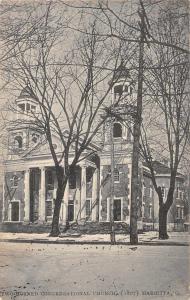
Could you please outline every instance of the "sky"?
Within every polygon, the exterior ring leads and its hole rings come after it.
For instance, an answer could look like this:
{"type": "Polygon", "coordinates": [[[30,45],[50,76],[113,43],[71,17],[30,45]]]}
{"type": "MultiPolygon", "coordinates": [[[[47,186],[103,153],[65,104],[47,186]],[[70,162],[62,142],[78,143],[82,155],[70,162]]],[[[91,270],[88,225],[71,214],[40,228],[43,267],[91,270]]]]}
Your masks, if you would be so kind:
{"type": "MultiPolygon", "coordinates": [[[[63,72],[66,80],[63,83],[67,86],[72,84],[73,92],[70,97],[70,102],[71,100],[75,106],[79,98],[81,84],[84,83],[85,77],[81,66],[73,67],[77,62],[84,63],[84,60],[82,60],[81,49],[82,42],[81,35],[86,28],[93,24],[94,16],[89,9],[87,16],[77,8],[72,8],[67,6],[59,5],[54,7],[50,16],[50,20],[51,26],[58,26],[58,30],[62,31],[62,35],[59,35],[58,41],[52,49],[51,59],[59,63],[69,62],[73,66],[64,68],[63,72]],[[68,79],[72,71],[72,79],[75,74],[80,74],[75,84],[68,79]],[[56,22],[54,19],[56,16],[56,22]]],[[[30,1],[32,2],[14,1],[15,7],[13,11],[4,14],[0,21],[4,23],[5,29],[10,29],[9,25],[13,22],[13,28],[21,28],[18,27],[20,20],[26,20],[30,13],[31,9],[39,5],[40,1],[30,1]],[[3,18],[8,16],[12,22],[9,23],[3,18]]],[[[97,49],[96,56],[96,64],[100,67],[106,57],[110,55],[110,60],[105,61],[106,67],[111,68],[113,67],[113,48],[117,54],[118,44],[118,40],[115,39],[109,40],[102,38],[97,49]]],[[[136,10],[136,6],[135,2],[130,0],[131,1],[124,1],[124,6],[121,5],[122,1],[109,1],[110,9],[116,11],[119,15],[119,17],[126,17],[126,20],[132,22],[132,26],[138,26],[137,23],[138,15],[133,15],[136,10]]],[[[1,89],[0,98],[1,111],[6,102],[15,99],[24,85],[22,82],[20,89],[18,86],[18,75],[13,79],[11,77],[11,84],[8,89],[1,89]]],[[[153,21],[159,6],[162,5],[163,1],[156,1],[157,5],[155,5],[155,1],[147,1],[147,14],[150,20],[153,21]]],[[[39,10],[33,12],[29,22],[25,24],[25,27],[29,28],[38,21],[41,25],[39,16],[44,14],[44,7],[41,6],[39,10]]],[[[99,11],[95,12],[96,18],[96,30],[101,33],[109,32],[109,27],[99,20],[100,16],[99,11]]],[[[113,16],[111,17],[112,26],[115,26],[115,33],[126,34],[124,24],[115,20],[113,16]]],[[[135,48],[134,44],[130,44],[122,43],[123,50],[122,54],[124,58],[129,57],[131,52],[133,52],[135,48]]],[[[31,64],[36,61],[37,57],[36,53],[39,54],[39,49],[31,52],[29,48],[27,52],[27,63],[31,64]]],[[[110,76],[107,76],[98,87],[100,93],[101,92],[107,90],[110,76]]],[[[138,44],[134,55],[136,59],[133,63],[133,66],[137,67],[138,59],[138,44]]],[[[100,72],[96,79],[102,79],[106,72],[109,75],[110,71],[100,72]]],[[[4,83],[2,78],[5,74],[3,69],[1,67],[1,75],[0,88],[4,83]]],[[[41,26],[38,31],[38,35],[42,37],[43,29],[45,29],[41,26]]],[[[11,60],[10,66],[14,71],[15,64],[15,60],[11,60]]],[[[153,106],[152,109],[152,115],[156,114],[157,108],[153,106]]],[[[138,36],[138,32],[131,28],[132,32],[134,33],[134,37],[138,36]]],[[[107,22],[107,16],[104,15],[102,21],[107,22]]],[[[82,53],[86,55],[89,52],[83,49],[82,53]]],[[[74,5],[82,2],[80,1],[73,1],[74,5]]],[[[7,67],[8,64],[4,61],[3,68],[7,67]]],[[[90,1],[89,5],[97,3],[94,1],[90,1]]],[[[52,68],[48,68],[49,72],[54,71],[52,68]]],[[[88,43],[87,37],[84,43],[88,43]]],[[[2,46],[3,42],[1,38],[0,42],[2,46]]],[[[1,47],[1,52],[4,48],[6,51],[6,48],[1,47]]],[[[4,1],[0,4],[8,3],[4,1]]],[[[108,100],[111,97],[109,93],[108,100]]],[[[32,42],[31,36],[29,39],[32,42]]]]}

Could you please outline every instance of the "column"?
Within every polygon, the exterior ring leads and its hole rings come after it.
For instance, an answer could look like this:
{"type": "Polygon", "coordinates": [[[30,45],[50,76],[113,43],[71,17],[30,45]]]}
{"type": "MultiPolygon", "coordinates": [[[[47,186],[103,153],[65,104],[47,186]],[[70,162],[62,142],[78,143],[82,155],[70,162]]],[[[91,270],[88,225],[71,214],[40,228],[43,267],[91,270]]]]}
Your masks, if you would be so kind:
{"type": "Polygon", "coordinates": [[[64,224],[65,226],[67,219],[68,213],[68,209],[69,193],[69,180],[68,180],[66,185],[64,195],[62,207],[62,224],[64,224]]]}
{"type": "Polygon", "coordinates": [[[25,171],[24,180],[24,200],[25,204],[24,209],[24,220],[25,222],[29,222],[30,220],[30,171],[29,169],[25,171]]]}
{"type": "Polygon", "coordinates": [[[102,197],[102,192],[103,186],[102,188],[103,174],[103,168],[104,168],[101,164],[100,168],[99,187],[98,196],[99,194],[99,217],[98,221],[100,222],[103,221],[102,214],[102,200],[103,202],[102,197]]]}
{"type": "Polygon", "coordinates": [[[97,216],[98,202],[97,203],[98,199],[98,169],[95,169],[93,174],[92,183],[92,221],[96,221],[97,220],[97,216]]]}
{"type": "Polygon", "coordinates": [[[81,196],[80,207],[80,211],[81,213],[80,212],[81,219],[85,219],[86,217],[86,167],[87,167],[86,165],[82,165],[81,168],[81,196]]]}
{"type": "Polygon", "coordinates": [[[81,190],[80,192],[81,180],[81,173],[79,168],[77,168],[76,175],[76,189],[74,203],[74,219],[78,221],[79,218],[80,220],[80,196],[81,196],[80,194],[81,190]]]}
{"type": "Polygon", "coordinates": [[[45,167],[43,167],[40,169],[41,173],[40,187],[39,200],[39,221],[41,222],[45,222],[45,202],[46,198],[45,200],[46,187],[45,172],[45,167]]]}
{"type": "Polygon", "coordinates": [[[130,225],[130,221],[131,205],[131,163],[128,163],[128,200],[129,204],[128,205],[129,214],[130,215],[126,216],[126,223],[130,225]]]}

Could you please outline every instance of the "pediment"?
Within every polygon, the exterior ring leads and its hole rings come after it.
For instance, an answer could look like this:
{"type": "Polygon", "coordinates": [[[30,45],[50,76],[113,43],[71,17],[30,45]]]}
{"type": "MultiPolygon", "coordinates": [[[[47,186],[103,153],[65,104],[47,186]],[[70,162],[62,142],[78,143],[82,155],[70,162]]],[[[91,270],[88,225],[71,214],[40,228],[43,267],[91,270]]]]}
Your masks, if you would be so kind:
{"type": "MultiPolygon", "coordinates": [[[[44,156],[51,155],[51,154],[48,141],[45,139],[43,139],[35,145],[31,146],[32,147],[28,149],[22,154],[22,158],[30,158],[38,156],[44,156]]],[[[63,147],[61,141],[60,143],[60,138],[55,135],[52,135],[52,137],[54,148],[56,153],[60,153],[63,151],[63,147]]],[[[100,151],[101,148],[96,144],[91,142],[87,150],[87,151],[91,150],[97,152],[95,151],[100,151]]],[[[72,149],[74,154],[75,150],[74,146],[71,145],[70,154],[72,153],[72,149]]],[[[82,140],[81,141],[82,143],[82,140]]]]}
{"type": "MultiPolygon", "coordinates": [[[[32,146],[23,153],[22,157],[25,158],[30,158],[38,156],[51,155],[51,154],[48,141],[45,139],[40,140],[37,144],[32,146]]],[[[62,146],[58,137],[56,136],[52,136],[53,144],[55,151],[58,153],[62,151],[62,146]]]]}

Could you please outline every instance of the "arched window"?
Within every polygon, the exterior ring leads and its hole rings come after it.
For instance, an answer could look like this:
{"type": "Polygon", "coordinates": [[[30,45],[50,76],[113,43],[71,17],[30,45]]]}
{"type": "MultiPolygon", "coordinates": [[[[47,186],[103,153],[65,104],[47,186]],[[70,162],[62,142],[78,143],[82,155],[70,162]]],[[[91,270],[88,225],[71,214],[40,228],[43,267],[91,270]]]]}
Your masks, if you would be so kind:
{"type": "Polygon", "coordinates": [[[14,140],[14,144],[15,148],[20,149],[22,149],[23,145],[23,140],[21,136],[16,136],[14,140]]]}
{"type": "Polygon", "coordinates": [[[114,87],[114,92],[115,96],[116,94],[120,96],[122,95],[123,91],[123,85],[118,85],[114,87]]]}
{"type": "Polygon", "coordinates": [[[114,123],[113,130],[113,137],[116,138],[118,137],[122,137],[122,127],[120,123],[114,123]]]}
{"type": "Polygon", "coordinates": [[[128,92],[128,85],[125,85],[124,90],[127,94],[128,92]]]}
{"type": "Polygon", "coordinates": [[[114,171],[114,182],[119,182],[120,178],[119,176],[119,172],[117,168],[115,168],[114,171]]]}

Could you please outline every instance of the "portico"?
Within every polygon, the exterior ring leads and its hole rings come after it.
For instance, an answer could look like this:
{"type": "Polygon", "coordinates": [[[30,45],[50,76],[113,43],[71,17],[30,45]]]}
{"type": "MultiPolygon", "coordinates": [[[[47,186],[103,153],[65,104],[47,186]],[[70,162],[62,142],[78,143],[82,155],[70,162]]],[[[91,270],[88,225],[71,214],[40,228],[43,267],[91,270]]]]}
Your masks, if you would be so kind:
{"type": "MultiPolygon", "coordinates": [[[[96,165],[92,162],[86,161],[77,166],[72,172],[66,186],[60,213],[60,224],[64,225],[68,222],[81,221],[98,221],[98,196],[99,192],[98,185],[99,185],[98,181],[99,171],[96,165]]],[[[24,209],[23,218],[24,223],[40,223],[38,224],[49,223],[52,221],[54,205],[56,199],[57,181],[54,167],[49,165],[36,168],[28,168],[24,170],[23,183],[23,205],[20,205],[19,210],[24,209]]],[[[15,193],[17,193],[16,189],[15,193]]]]}

